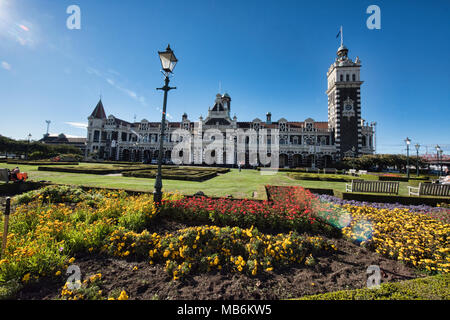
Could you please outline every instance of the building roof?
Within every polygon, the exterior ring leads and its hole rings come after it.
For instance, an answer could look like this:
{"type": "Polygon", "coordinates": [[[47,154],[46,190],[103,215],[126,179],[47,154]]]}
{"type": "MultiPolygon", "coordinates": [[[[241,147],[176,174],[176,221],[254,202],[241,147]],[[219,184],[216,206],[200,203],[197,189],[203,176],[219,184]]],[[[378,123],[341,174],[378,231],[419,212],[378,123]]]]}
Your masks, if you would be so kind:
{"type": "Polygon", "coordinates": [[[215,124],[224,125],[230,125],[230,122],[223,118],[211,118],[204,124],[207,125],[217,125],[215,124]]]}
{"type": "Polygon", "coordinates": [[[94,110],[90,116],[91,117],[98,119],[104,119],[106,118],[106,114],[102,103],[101,99],[100,99],[97,105],[94,110]]]}

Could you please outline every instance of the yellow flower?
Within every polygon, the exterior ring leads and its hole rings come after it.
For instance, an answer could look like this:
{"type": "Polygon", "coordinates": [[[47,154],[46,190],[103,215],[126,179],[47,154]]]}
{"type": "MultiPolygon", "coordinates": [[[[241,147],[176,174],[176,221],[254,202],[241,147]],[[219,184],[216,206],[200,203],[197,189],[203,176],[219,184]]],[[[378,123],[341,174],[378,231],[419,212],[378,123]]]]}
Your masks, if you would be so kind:
{"type": "Polygon", "coordinates": [[[75,259],[73,256],[72,258],[70,258],[68,262],[71,263],[72,263],[76,260],[75,259]]]}
{"type": "Polygon", "coordinates": [[[61,275],[61,271],[58,271],[54,274],[57,276],[61,275]]]}
{"type": "Polygon", "coordinates": [[[128,296],[125,290],[122,290],[119,297],[118,296],[118,300],[128,300],[129,297],[128,296]]]}
{"type": "Polygon", "coordinates": [[[28,274],[25,274],[22,280],[22,281],[26,283],[27,282],[29,281],[30,277],[30,273],[26,273],[28,274]]]}

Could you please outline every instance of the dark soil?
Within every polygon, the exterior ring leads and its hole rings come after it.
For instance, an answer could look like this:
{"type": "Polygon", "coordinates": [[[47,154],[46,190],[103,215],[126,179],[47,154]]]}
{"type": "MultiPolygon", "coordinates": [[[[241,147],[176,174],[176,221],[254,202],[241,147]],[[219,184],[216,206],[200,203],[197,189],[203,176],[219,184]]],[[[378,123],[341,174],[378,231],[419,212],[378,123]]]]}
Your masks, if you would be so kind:
{"type": "MultiPolygon", "coordinates": [[[[333,239],[339,251],[332,255],[325,257],[318,257],[316,265],[312,267],[300,266],[251,277],[240,274],[215,271],[205,274],[192,275],[181,281],[173,281],[165,271],[163,265],[151,265],[147,261],[128,261],[123,259],[93,255],[78,256],[74,263],[80,267],[83,279],[97,273],[101,273],[103,282],[102,289],[104,297],[113,291],[125,290],[131,299],[143,300],[158,299],[197,299],[201,300],[214,299],[230,299],[234,300],[245,299],[282,299],[299,297],[306,295],[349,289],[363,288],[367,286],[367,268],[371,265],[378,265],[382,272],[382,283],[412,279],[420,276],[412,269],[399,262],[385,258],[364,248],[343,239],[333,239]],[[132,270],[136,265],[138,270],[132,270]]],[[[48,280],[42,279],[39,284],[26,287],[18,293],[17,299],[54,299],[59,297],[66,278],[61,276],[60,280],[48,280]]],[[[187,226],[183,223],[161,221],[150,232],[171,232],[187,226]]]]}

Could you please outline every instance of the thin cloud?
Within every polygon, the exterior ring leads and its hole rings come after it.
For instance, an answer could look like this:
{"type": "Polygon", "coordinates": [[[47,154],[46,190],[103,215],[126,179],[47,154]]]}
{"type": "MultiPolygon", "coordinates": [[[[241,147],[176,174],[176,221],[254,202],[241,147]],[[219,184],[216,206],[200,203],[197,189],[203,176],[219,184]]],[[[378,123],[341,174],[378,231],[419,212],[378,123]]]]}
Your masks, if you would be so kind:
{"type": "MultiPolygon", "coordinates": [[[[125,88],[116,83],[112,78],[105,75],[103,73],[96,69],[91,67],[87,67],[86,70],[87,74],[95,75],[100,78],[104,80],[110,85],[114,87],[116,89],[124,93],[133,99],[141,103],[142,105],[147,106],[147,104],[145,98],[139,95],[134,91],[127,88],[125,88]]],[[[111,69],[110,70],[109,68],[108,73],[113,74],[118,74],[118,73],[111,69]]]]}
{"type": "Polygon", "coordinates": [[[75,122],[65,122],[65,124],[67,124],[73,127],[81,129],[85,129],[89,126],[88,125],[87,123],[75,122]]]}
{"type": "Polygon", "coordinates": [[[6,61],[2,61],[1,63],[1,67],[6,70],[9,71],[12,69],[11,65],[7,62],[6,61]]]}

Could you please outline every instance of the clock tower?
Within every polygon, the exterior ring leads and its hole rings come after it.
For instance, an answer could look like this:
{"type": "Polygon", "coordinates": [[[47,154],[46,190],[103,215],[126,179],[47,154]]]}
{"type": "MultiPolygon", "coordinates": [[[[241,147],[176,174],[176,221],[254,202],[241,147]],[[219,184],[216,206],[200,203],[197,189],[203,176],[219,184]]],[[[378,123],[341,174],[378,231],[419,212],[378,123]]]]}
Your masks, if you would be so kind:
{"type": "Polygon", "coordinates": [[[341,31],[341,45],[338,49],[335,61],[330,67],[327,73],[328,87],[326,93],[328,96],[328,127],[333,133],[332,139],[336,147],[336,159],[342,159],[345,157],[356,157],[361,155],[362,144],[361,111],[360,88],[363,82],[360,79],[360,72],[361,62],[357,56],[354,62],[348,57],[348,50],[343,43],[342,28],[341,31]]]}

